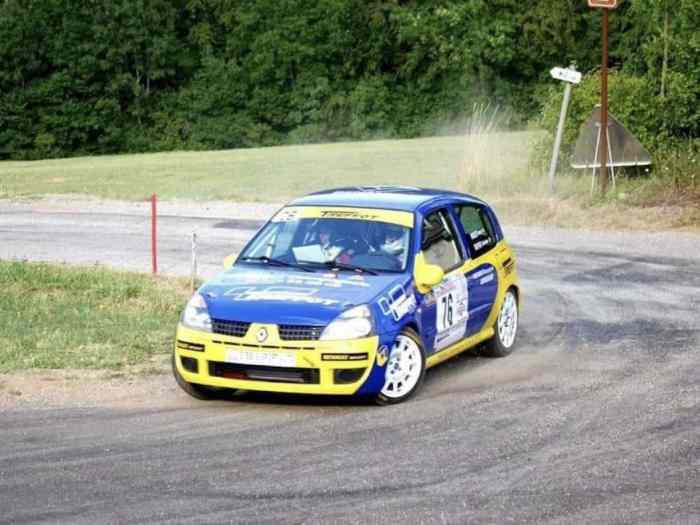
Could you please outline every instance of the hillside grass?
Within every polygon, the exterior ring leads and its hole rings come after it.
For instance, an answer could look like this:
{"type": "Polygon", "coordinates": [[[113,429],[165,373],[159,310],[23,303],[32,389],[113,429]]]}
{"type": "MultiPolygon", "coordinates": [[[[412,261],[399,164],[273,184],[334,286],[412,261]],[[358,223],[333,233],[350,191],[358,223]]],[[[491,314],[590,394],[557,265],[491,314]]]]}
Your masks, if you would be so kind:
{"type": "Polygon", "coordinates": [[[3,291],[0,295],[0,373],[32,369],[101,369],[118,370],[135,365],[143,365],[151,359],[171,352],[179,314],[189,295],[189,283],[185,280],[114,271],[96,267],[75,268],[58,265],[0,261],[0,286],[3,291]]]}
{"type": "MultiPolygon", "coordinates": [[[[453,188],[463,155],[463,139],[458,136],[425,139],[394,140],[260,148],[203,152],[182,152],[90,157],[22,162],[0,162],[0,196],[13,198],[55,194],[84,194],[113,199],[142,200],[154,192],[162,199],[278,201],[324,188],[346,185],[401,184],[453,188]]],[[[520,136],[505,134],[504,141],[518,140],[520,136]]]]}
{"type": "Polygon", "coordinates": [[[324,144],[200,152],[179,152],[90,157],[22,162],[0,162],[0,198],[33,198],[48,195],[67,194],[136,201],[142,201],[155,192],[160,199],[221,200],[256,202],[279,202],[317,190],[341,186],[394,184],[452,189],[473,193],[492,202],[504,220],[512,224],[538,224],[574,227],[660,230],[671,228],[697,229],[700,225],[700,183],[692,176],[693,187],[675,185],[673,174],[683,169],[698,170],[694,158],[665,160],[652,173],[619,178],[617,188],[604,197],[590,194],[590,173],[575,172],[562,165],[558,171],[555,196],[551,196],[542,157],[532,159],[533,144],[540,142],[541,132],[482,132],[484,126],[479,122],[466,136],[324,144]]]}

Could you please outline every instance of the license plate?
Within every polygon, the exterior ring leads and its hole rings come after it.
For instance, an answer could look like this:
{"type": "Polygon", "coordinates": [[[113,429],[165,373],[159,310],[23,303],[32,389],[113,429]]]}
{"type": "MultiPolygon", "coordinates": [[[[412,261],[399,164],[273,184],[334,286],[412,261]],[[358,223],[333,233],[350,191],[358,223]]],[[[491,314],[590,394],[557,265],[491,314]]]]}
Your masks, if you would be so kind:
{"type": "Polygon", "coordinates": [[[293,354],[281,352],[244,351],[234,350],[226,351],[225,362],[240,364],[268,366],[287,367],[296,367],[296,356],[293,354]]]}

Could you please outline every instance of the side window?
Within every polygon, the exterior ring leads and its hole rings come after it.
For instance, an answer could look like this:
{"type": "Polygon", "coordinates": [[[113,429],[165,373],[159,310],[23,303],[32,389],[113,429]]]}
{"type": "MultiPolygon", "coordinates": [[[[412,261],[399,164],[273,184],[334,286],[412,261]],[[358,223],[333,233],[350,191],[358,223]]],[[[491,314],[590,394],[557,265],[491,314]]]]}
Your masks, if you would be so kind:
{"type": "Polygon", "coordinates": [[[430,264],[438,265],[445,271],[452,269],[460,263],[462,259],[459,249],[457,245],[455,236],[448,218],[444,210],[440,210],[429,214],[424,220],[422,225],[421,248],[423,250],[426,262],[430,264]]]}
{"type": "Polygon", "coordinates": [[[490,220],[482,208],[478,206],[465,206],[457,207],[459,218],[476,257],[483,255],[496,245],[496,236],[490,220]]]}

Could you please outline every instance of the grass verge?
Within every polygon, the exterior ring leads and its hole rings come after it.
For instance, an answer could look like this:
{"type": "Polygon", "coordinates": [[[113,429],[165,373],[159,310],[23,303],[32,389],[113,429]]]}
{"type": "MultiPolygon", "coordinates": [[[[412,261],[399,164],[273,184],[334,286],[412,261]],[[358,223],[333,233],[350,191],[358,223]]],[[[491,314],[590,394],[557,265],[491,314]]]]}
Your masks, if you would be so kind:
{"type": "Polygon", "coordinates": [[[463,159],[463,137],[439,137],[423,139],[393,140],[259,148],[204,152],[179,152],[57,159],[27,162],[0,162],[0,198],[30,197],[49,194],[81,194],[113,199],[144,200],[155,191],[161,199],[259,201],[276,202],[320,189],[345,185],[400,184],[455,188],[457,171],[463,159]]]}
{"type": "Polygon", "coordinates": [[[140,201],[156,191],[160,199],[179,199],[278,202],[314,191],[338,186],[396,184],[455,189],[479,195],[496,205],[503,219],[510,224],[637,230],[698,229],[700,225],[700,166],[695,149],[656,159],[652,173],[619,178],[616,188],[603,197],[591,195],[591,174],[575,173],[562,164],[556,179],[556,196],[550,195],[545,165],[533,153],[543,137],[541,132],[499,132],[494,122],[498,114],[481,111],[462,136],[275,147],[205,152],[182,152],[59,159],[28,162],[0,162],[0,198],[25,198],[53,194],[81,194],[113,199],[140,201]]]}
{"type": "Polygon", "coordinates": [[[170,353],[179,313],[189,295],[189,283],[184,279],[155,278],[145,275],[113,271],[97,267],[78,268],[55,265],[0,261],[0,286],[4,292],[0,295],[0,373],[31,369],[102,369],[119,370],[129,366],[143,364],[154,356],[170,353]]]}

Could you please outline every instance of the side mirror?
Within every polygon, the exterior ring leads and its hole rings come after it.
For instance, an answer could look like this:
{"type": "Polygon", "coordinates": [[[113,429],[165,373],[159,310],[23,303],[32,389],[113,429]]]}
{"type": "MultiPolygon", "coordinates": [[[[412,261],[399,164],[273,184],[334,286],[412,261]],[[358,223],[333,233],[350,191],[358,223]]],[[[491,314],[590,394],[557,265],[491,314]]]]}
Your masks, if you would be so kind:
{"type": "Polygon", "coordinates": [[[231,268],[235,262],[237,258],[237,256],[233,254],[226,256],[223,262],[223,268],[227,270],[231,268]]]}
{"type": "Polygon", "coordinates": [[[414,277],[417,290],[421,293],[425,294],[442,281],[444,277],[444,271],[439,266],[430,264],[426,262],[423,252],[419,252],[416,256],[414,267],[414,277]]]}

